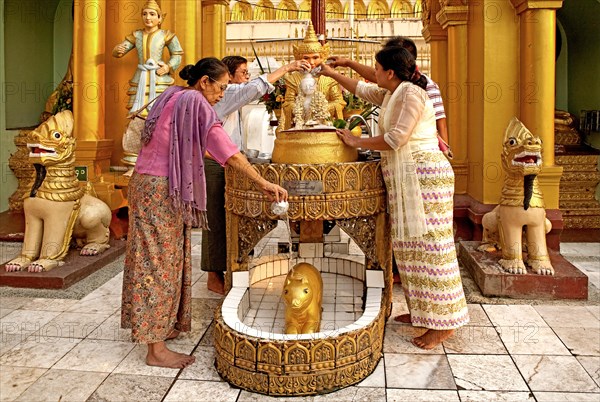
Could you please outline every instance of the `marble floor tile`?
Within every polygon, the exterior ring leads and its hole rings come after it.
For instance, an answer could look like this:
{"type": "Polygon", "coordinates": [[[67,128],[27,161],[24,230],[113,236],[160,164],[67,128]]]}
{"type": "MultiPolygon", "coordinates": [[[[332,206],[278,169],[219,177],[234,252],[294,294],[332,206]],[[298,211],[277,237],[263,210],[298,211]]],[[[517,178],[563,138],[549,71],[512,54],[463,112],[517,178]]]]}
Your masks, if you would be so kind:
{"type": "Polygon", "coordinates": [[[600,387],[600,356],[577,356],[576,358],[595,382],[600,387]]]}
{"type": "Polygon", "coordinates": [[[470,321],[465,325],[470,326],[491,326],[493,325],[482,306],[478,304],[468,304],[468,310],[470,321]]]}
{"type": "Polygon", "coordinates": [[[375,402],[383,401],[386,397],[386,392],[385,388],[374,388],[350,386],[337,391],[336,391],[334,395],[327,394],[314,396],[313,401],[318,402],[330,402],[334,398],[338,401],[352,401],[375,402]]]}
{"type": "Polygon", "coordinates": [[[4,355],[7,352],[20,343],[25,341],[26,337],[24,337],[19,334],[2,334],[0,337],[0,356],[4,355]]]}
{"type": "Polygon", "coordinates": [[[205,346],[214,347],[214,322],[213,322],[206,331],[198,344],[198,346],[205,346]]]}
{"type": "Polygon", "coordinates": [[[29,301],[23,308],[29,310],[34,310],[55,311],[64,312],[79,301],[76,299],[60,299],[38,298],[34,298],[29,301]]]}
{"type": "Polygon", "coordinates": [[[527,391],[528,389],[519,372],[510,357],[506,355],[497,355],[493,356],[479,355],[448,355],[447,357],[457,385],[460,389],[471,390],[502,391],[527,391]]]}
{"type": "Polygon", "coordinates": [[[92,293],[79,301],[68,309],[65,311],[69,312],[90,313],[105,313],[112,314],[121,307],[121,299],[120,295],[106,294],[99,293],[97,294],[92,293]]]}
{"type": "Polygon", "coordinates": [[[11,401],[15,399],[34,383],[40,377],[48,370],[44,368],[18,367],[4,366],[0,364],[0,402],[11,401]]]}
{"type": "Polygon", "coordinates": [[[455,330],[455,334],[442,344],[446,353],[451,354],[506,354],[508,353],[494,327],[490,326],[464,326],[455,330]]]}
{"type": "Polygon", "coordinates": [[[600,264],[598,260],[594,261],[577,261],[572,264],[576,266],[576,267],[586,275],[600,272],[600,264]]]}
{"type": "Polygon", "coordinates": [[[0,320],[0,330],[2,335],[10,334],[11,335],[20,335],[24,338],[42,328],[42,327],[61,313],[57,311],[41,311],[17,309],[8,314],[0,320]]]}
{"type": "Polygon", "coordinates": [[[121,328],[121,314],[119,310],[109,317],[95,329],[88,334],[87,339],[99,339],[113,341],[131,342],[131,330],[121,328]]]}
{"type": "Polygon", "coordinates": [[[600,305],[595,305],[591,306],[586,306],[587,309],[599,320],[600,320],[600,305]]]}
{"type": "Polygon", "coordinates": [[[95,291],[102,295],[115,295],[120,297],[122,293],[122,279],[123,273],[121,272],[111,279],[95,290],[95,291]]]}
{"type": "Polygon", "coordinates": [[[177,380],[173,385],[164,399],[163,402],[173,402],[180,401],[182,402],[206,400],[209,395],[211,401],[236,401],[241,390],[232,387],[226,382],[199,381],[189,380],[177,380]]]}
{"type": "Polygon", "coordinates": [[[0,364],[2,365],[45,368],[50,368],[74,348],[82,340],[74,338],[40,337],[35,335],[28,338],[23,342],[15,346],[0,357],[0,364]]]}
{"type": "Polygon", "coordinates": [[[60,314],[41,328],[37,333],[44,337],[61,337],[68,338],[72,337],[77,338],[85,338],[105,321],[110,315],[110,313],[91,313],[65,312],[60,314]]]}
{"type": "MultiPolygon", "coordinates": [[[[308,396],[286,397],[276,397],[259,394],[246,391],[242,390],[239,395],[237,402],[310,402],[314,400],[314,396],[308,396]]],[[[328,394],[333,396],[336,394],[328,394]]]]}
{"type": "Polygon", "coordinates": [[[535,402],[535,399],[530,392],[500,391],[481,391],[463,390],[459,390],[460,401],[463,402],[529,402],[535,402]]]}
{"type": "Polygon", "coordinates": [[[554,327],[554,331],[574,356],[575,355],[600,356],[600,328],[572,328],[554,327]]]}
{"type": "Polygon", "coordinates": [[[383,349],[384,353],[403,353],[426,354],[430,355],[437,354],[443,354],[444,350],[442,345],[439,345],[432,349],[428,350],[422,349],[412,344],[411,340],[415,337],[422,335],[426,330],[423,328],[413,327],[409,325],[387,325],[384,337],[384,342],[383,349]]]}
{"type": "Polygon", "coordinates": [[[586,274],[588,277],[588,281],[589,287],[593,286],[597,289],[600,289],[600,273],[596,272],[592,273],[588,272],[586,274]]]}
{"type": "Polygon", "coordinates": [[[490,320],[494,326],[509,327],[515,326],[522,327],[534,325],[540,327],[547,327],[548,325],[531,305],[483,305],[483,307],[490,320]]]}
{"type": "Polygon", "coordinates": [[[534,306],[535,309],[551,327],[591,328],[600,328],[600,321],[584,306],[569,306],[551,305],[545,306],[534,306]]]}
{"type": "MultiPolygon", "coordinates": [[[[144,375],[158,377],[169,377],[174,378],[179,373],[180,369],[176,369],[152,366],[148,366],[145,362],[147,351],[147,345],[136,344],[129,354],[123,359],[113,371],[113,373],[119,374],[144,375]]],[[[169,344],[168,347],[172,350],[179,353],[190,354],[193,349],[193,345],[177,345],[169,344]]]]}
{"type": "Polygon", "coordinates": [[[87,372],[50,369],[15,400],[22,402],[29,402],[33,401],[40,402],[57,402],[55,401],[68,402],[85,401],[98,387],[108,375],[108,373],[87,372]]]}
{"type": "Polygon", "coordinates": [[[86,402],[112,402],[135,401],[160,401],[167,392],[172,382],[172,378],[137,375],[117,374],[110,374],[104,381],[87,400],[86,402]]]}
{"type": "Polygon", "coordinates": [[[449,390],[419,390],[403,389],[387,388],[387,402],[459,402],[460,400],[457,392],[449,390]]]}
{"type": "Polygon", "coordinates": [[[570,355],[569,351],[551,328],[545,327],[538,327],[533,325],[522,327],[497,327],[503,342],[510,354],[551,355],[570,355]]]}
{"type": "Polygon", "coordinates": [[[32,300],[32,298],[22,297],[9,297],[3,296],[1,297],[0,298],[0,305],[2,308],[9,309],[18,309],[25,305],[32,300]]]}
{"type": "Polygon", "coordinates": [[[222,381],[214,366],[215,352],[214,347],[200,346],[194,351],[193,355],[196,357],[195,363],[183,369],[178,378],[183,380],[187,379],[191,380],[214,381],[218,382],[222,381]]]}
{"type": "Polygon", "coordinates": [[[562,392],[534,392],[533,394],[538,402],[554,402],[558,401],[571,402],[597,402],[599,398],[598,393],[588,393],[574,392],[570,393],[562,392]]]}
{"type": "Polygon", "coordinates": [[[359,383],[355,386],[362,387],[369,387],[374,388],[381,387],[385,388],[386,384],[384,359],[382,358],[377,365],[375,369],[372,373],[359,383]]]}
{"type": "Polygon", "coordinates": [[[176,345],[189,345],[193,346],[197,345],[200,340],[204,335],[209,327],[212,321],[211,319],[205,319],[199,320],[192,318],[192,326],[191,331],[185,332],[181,332],[178,337],[169,341],[169,344],[176,345]]]}
{"type": "Polygon", "coordinates": [[[560,246],[561,254],[570,258],[593,257],[600,257],[600,243],[596,242],[597,243],[561,243],[560,246]]]}
{"type": "Polygon", "coordinates": [[[515,355],[513,358],[519,370],[532,391],[571,392],[600,392],[598,386],[574,356],[546,356],[524,355],[515,355]]]}
{"type": "Polygon", "coordinates": [[[115,369],[134,347],[135,343],[125,342],[120,342],[92,339],[84,339],[55,365],[54,368],[59,369],[66,369],[82,371],[111,372],[115,369]]]}
{"type": "Polygon", "coordinates": [[[386,387],[393,388],[424,389],[446,389],[455,390],[456,386],[446,356],[442,355],[427,355],[387,353],[384,356],[385,361],[386,387]]]}

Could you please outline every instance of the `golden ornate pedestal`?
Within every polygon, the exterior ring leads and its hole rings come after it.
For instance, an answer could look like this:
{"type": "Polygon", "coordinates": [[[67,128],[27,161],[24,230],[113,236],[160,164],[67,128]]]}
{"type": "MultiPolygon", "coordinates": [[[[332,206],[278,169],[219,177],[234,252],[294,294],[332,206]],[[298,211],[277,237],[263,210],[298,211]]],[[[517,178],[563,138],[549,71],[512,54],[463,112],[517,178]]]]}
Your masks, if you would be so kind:
{"type": "MultiPolygon", "coordinates": [[[[289,187],[296,183],[311,183],[320,190],[306,195],[290,195],[288,216],[291,221],[313,221],[332,220],[352,238],[365,254],[365,263],[358,275],[369,278],[369,273],[384,276],[385,288],[365,288],[365,301],[376,300],[376,303],[367,302],[363,316],[353,324],[337,330],[301,335],[288,335],[262,332],[237,322],[240,308],[231,305],[232,298],[244,304],[244,298],[249,297],[247,288],[237,286],[230,290],[221,308],[217,310],[214,336],[216,352],[216,369],[225,380],[238,387],[251,391],[276,396],[307,395],[325,393],[354,384],[365,378],[375,369],[382,354],[382,350],[385,322],[391,311],[392,290],[390,230],[386,209],[386,192],[378,160],[363,162],[307,165],[301,164],[257,164],[253,167],[267,180],[289,187]],[[377,304],[380,309],[373,311],[372,304],[377,304]]],[[[226,167],[226,200],[228,239],[228,257],[227,288],[231,287],[231,277],[249,270],[249,252],[267,234],[276,227],[278,217],[272,214],[269,202],[245,176],[226,167]]]]}

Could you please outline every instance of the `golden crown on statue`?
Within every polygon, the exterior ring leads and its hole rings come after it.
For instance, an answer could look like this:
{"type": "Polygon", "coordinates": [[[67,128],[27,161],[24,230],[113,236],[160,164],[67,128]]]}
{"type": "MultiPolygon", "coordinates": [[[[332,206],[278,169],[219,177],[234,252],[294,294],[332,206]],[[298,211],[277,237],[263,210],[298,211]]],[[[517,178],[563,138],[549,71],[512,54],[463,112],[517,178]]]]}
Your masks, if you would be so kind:
{"type": "Polygon", "coordinates": [[[329,44],[321,45],[316,35],[312,22],[309,22],[305,37],[302,43],[293,46],[293,53],[296,60],[300,60],[306,54],[310,54],[319,53],[322,59],[326,59],[329,55],[329,44]]]}

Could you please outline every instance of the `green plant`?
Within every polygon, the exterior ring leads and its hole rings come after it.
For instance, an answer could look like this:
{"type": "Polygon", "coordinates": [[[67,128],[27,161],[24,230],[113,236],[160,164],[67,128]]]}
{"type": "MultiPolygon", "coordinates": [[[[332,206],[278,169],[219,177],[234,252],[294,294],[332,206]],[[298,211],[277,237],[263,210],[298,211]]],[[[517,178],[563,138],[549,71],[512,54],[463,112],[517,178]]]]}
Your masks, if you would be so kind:
{"type": "Polygon", "coordinates": [[[273,110],[281,108],[285,98],[286,86],[284,79],[282,77],[273,84],[275,88],[271,93],[267,93],[262,96],[261,100],[265,105],[268,113],[270,114],[273,110]]]}
{"type": "Polygon", "coordinates": [[[348,111],[351,110],[361,110],[370,109],[373,105],[367,101],[364,100],[356,96],[350,91],[343,91],[343,98],[346,103],[344,110],[348,111]]]}

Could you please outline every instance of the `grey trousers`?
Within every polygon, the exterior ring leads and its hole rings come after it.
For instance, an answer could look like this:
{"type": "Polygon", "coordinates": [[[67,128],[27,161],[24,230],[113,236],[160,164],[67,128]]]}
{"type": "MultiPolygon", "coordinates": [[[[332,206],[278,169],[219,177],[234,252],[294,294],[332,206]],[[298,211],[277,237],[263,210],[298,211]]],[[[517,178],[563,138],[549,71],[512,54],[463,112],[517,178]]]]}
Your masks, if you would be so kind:
{"type": "Polygon", "coordinates": [[[225,185],[225,179],[224,168],[212,159],[204,158],[204,166],[206,182],[207,206],[207,214],[209,230],[204,230],[202,236],[202,245],[201,268],[204,271],[215,272],[226,271],[226,260],[227,256],[226,241],[225,185]]]}

